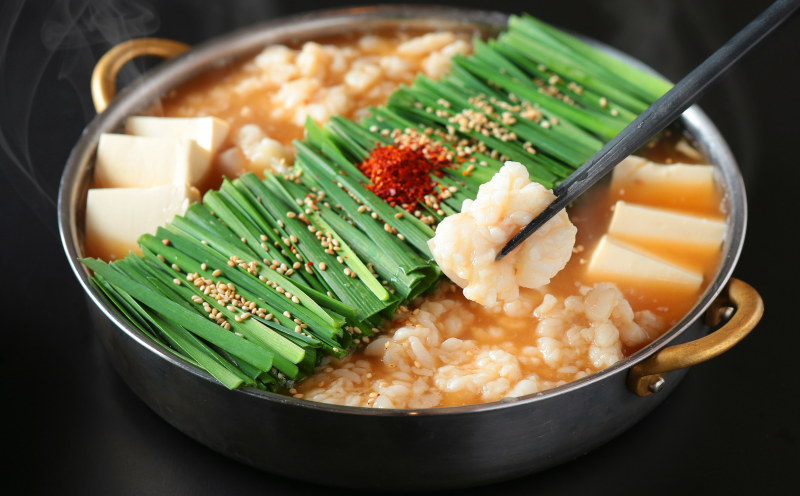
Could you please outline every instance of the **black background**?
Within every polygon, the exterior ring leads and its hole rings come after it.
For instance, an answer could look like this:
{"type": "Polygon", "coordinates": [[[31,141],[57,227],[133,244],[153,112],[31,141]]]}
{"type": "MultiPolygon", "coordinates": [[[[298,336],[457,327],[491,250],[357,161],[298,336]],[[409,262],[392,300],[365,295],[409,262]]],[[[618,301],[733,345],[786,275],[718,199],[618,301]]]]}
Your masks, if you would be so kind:
{"type": "MultiPolygon", "coordinates": [[[[61,171],[71,148],[92,115],[88,82],[94,59],[125,34],[160,36],[194,44],[235,28],[284,15],[334,6],[335,2],[237,0],[209,1],[174,0],[135,2],[1,0],[0,11],[0,112],[1,134],[0,245],[2,252],[0,375],[0,491],[9,494],[345,494],[349,491],[312,486],[260,472],[232,461],[192,441],[152,413],[116,375],[94,335],[81,289],[68,266],[57,233],[53,203],[61,171]],[[88,48],[70,34],[53,53],[69,18],[111,3],[120,15],[139,16],[121,32],[78,23],[69,28],[87,33],[88,48]]],[[[704,494],[798,494],[799,449],[797,359],[800,341],[795,309],[797,305],[798,119],[800,111],[800,22],[795,19],[699,103],[727,139],[745,175],[750,211],[746,245],[734,275],[758,288],[766,302],[766,314],[758,328],[737,347],[710,362],[695,367],[676,391],[653,413],[617,439],[579,459],[537,475],[459,494],[704,494]]],[[[770,4],[762,0],[648,0],[488,2],[451,2],[458,5],[530,13],[552,23],[592,36],[639,58],[673,80],[679,79],[770,4]]],[[[403,477],[380,464],[380,453],[371,453],[351,469],[353,478],[362,470],[387,470],[387,477],[403,477]]],[[[334,448],[319,441],[324,454],[334,448]]]]}

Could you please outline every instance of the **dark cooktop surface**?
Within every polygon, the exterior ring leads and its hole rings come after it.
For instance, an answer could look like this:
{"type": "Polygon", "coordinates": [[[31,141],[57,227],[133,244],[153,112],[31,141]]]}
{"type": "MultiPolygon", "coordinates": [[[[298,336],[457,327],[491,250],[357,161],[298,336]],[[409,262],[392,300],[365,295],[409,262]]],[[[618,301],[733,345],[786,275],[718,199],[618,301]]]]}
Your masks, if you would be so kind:
{"type": "MultiPolygon", "coordinates": [[[[4,0],[0,5],[0,155],[3,191],[0,195],[0,234],[3,311],[0,352],[0,402],[3,461],[0,470],[5,494],[187,494],[353,494],[347,491],[308,485],[254,470],[217,454],[180,433],[147,408],[116,375],[93,332],[82,290],[68,267],[57,233],[54,204],[60,173],[71,148],[94,113],[89,96],[89,76],[95,60],[113,43],[135,36],[155,35],[194,44],[241,26],[289,14],[334,6],[335,2],[282,2],[263,0],[81,0],[4,0]]],[[[800,339],[794,306],[797,302],[797,268],[798,136],[800,132],[800,21],[793,21],[699,102],[727,139],[743,171],[749,200],[750,217],[744,251],[734,274],[760,291],[766,303],[766,315],[756,330],[732,351],[694,368],[660,407],[624,434],[583,457],[537,475],[457,494],[667,494],[796,494],[799,453],[797,362],[800,339]]],[[[533,14],[549,22],[594,37],[639,58],[673,80],[679,79],[770,4],[769,0],[716,0],[611,0],[588,2],[490,2],[483,0],[438,3],[533,14]]],[[[378,452],[362,470],[383,469],[378,452]]]]}

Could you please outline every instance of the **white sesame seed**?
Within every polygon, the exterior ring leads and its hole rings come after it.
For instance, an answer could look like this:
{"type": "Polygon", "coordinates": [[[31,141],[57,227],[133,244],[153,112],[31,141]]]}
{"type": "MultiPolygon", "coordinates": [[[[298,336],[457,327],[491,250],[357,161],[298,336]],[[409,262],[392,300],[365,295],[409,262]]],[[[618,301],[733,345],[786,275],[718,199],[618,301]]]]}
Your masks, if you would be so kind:
{"type": "Polygon", "coordinates": [[[323,262],[319,264],[319,269],[323,271],[325,271],[327,267],[325,263],[323,262]]]}
{"type": "Polygon", "coordinates": [[[177,278],[176,278],[174,279],[173,280],[174,284],[179,285],[181,285],[181,281],[177,278]]]}
{"type": "Polygon", "coordinates": [[[160,254],[158,254],[157,257],[161,262],[165,262],[166,261],[164,257],[160,254]]]}

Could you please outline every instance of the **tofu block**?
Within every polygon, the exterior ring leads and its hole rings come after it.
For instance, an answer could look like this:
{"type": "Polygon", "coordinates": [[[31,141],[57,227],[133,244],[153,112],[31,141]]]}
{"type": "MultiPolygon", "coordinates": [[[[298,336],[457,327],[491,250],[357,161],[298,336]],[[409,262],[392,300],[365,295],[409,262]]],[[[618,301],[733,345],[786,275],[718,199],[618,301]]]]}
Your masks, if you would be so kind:
{"type": "Polygon", "coordinates": [[[589,264],[588,271],[589,276],[598,280],[618,282],[626,282],[641,285],[661,285],[691,291],[697,290],[703,282],[703,274],[690,271],[666,261],[656,258],[649,254],[632,246],[615,239],[608,235],[604,235],[595,249],[589,264]]]}
{"type": "Polygon", "coordinates": [[[132,116],[127,119],[125,133],[138,136],[185,139],[194,140],[199,146],[213,155],[217,152],[229,133],[230,125],[224,120],[214,117],[178,118],[141,116],[132,116]]]}
{"type": "Polygon", "coordinates": [[[612,189],[624,188],[631,184],[646,185],[656,184],[661,187],[679,187],[693,190],[701,190],[714,191],[715,185],[715,174],[713,165],[695,165],[678,163],[674,164],[658,164],[637,156],[629,156],[614,168],[612,176],[612,189]]]}
{"type": "Polygon", "coordinates": [[[90,255],[107,260],[122,259],[130,249],[140,255],[137,239],[144,233],[155,234],[157,228],[169,221],[176,215],[183,215],[191,203],[199,201],[200,195],[198,189],[185,185],[163,185],[147,188],[116,188],[90,189],[87,196],[86,217],[86,243],[87,251],[90,255]]]}
{"type": "Polygon", "coordinates": [[[173,184],[188,184],[194,186],[204,177],[210,166],[210,153],[189,139],[143,137],[118,134],[102,134],[99,141],[95,169],[95,188],[143,188],[160,185],[173,184]]]}
{"type": "Polygon", "coordinates": [[[717,249],[722,243],[727,227],[726,222],[677,213],[672,211],[632,204],[619,200],[615,205],[614,212],[609,228],[608,233],[618,238],[633,242],[668,244],[695,247],[707,249],[717,249]]]}

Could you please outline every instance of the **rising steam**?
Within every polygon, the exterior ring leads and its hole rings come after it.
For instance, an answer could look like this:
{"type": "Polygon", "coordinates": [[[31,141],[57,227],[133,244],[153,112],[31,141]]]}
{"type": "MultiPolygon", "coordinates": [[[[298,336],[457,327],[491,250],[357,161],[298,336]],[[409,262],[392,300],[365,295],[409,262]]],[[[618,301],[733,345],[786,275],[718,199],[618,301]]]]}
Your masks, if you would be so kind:
{"type": "MultiPolygon", "coordinates": [[[[69,83],[80,101],[85,123],[93,117],[94,111],[89,92],[91,72],[99,56],[113,46],[128,39],[150,35],[156,31],[159,23],[155,12],[141,3],[128,0],[66,0],[25,2],[25,0],[1,0],[0,5],[0,158],[7,185],[12,187],[51,231],[55,232],[55,208],[58,182],[63,164],[35,164],[31,157],[29,128],[38,88],[46,71],[50,74],[57,65],[57,78],[69,83]]],[[[134,65],[128,64],[120,75],[121,80],[130,81],[140,73],[134,65]]],[[[77,136],[76,130],[70,130],[72,135],[77,136]]]]}

